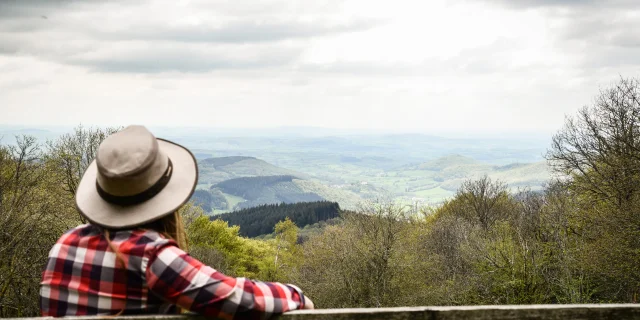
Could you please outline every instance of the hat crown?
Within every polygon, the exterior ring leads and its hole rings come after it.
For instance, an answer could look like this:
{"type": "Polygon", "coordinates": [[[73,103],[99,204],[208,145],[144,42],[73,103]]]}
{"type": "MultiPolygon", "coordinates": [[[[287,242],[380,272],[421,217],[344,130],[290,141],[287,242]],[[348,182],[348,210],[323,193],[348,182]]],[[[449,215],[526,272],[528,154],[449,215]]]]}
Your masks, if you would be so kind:
{"type": "Polygon", "coordinates": [[[136,175],[147,169],[151,166],[158,155],[158,143],[156,139],[145,127],[136,125],[129,126],[122,130],[109,136],[100,144],[96,158],[96,163],[100,174],[106,178],[121,178],[136,175]]]}
{"type": "Polygon", "coordinates": [[[137,226],[153,221],[176,211],[191,197],[197,183],[198,170],[195,158],[188,149],[170,141],[156,138],[143,126],[129,126],[103,140],[94,159],[85,172],[76,190],[76,205],[81,214],[92,223],[111,228],[125,228],[137,226]]]}

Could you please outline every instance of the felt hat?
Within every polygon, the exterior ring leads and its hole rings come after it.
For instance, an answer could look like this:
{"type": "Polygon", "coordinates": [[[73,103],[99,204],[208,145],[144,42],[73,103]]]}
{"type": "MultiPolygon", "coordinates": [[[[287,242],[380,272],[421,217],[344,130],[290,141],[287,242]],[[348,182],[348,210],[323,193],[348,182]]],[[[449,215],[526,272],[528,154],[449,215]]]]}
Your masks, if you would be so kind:
{"type": "Polygon", "coordinates": [[[99,146],[96,157],[86,170],[78,186],[76,193],[76,205],[81,214],[92,223],[110,228],[120,229],[141,225],[163,217],[174,212],[189,200],[196,186],[198,173],[196,160],[192,153],[184,147],[173,142],[157,138],[143,126],[133,125],[109,136],[99,146]]]}

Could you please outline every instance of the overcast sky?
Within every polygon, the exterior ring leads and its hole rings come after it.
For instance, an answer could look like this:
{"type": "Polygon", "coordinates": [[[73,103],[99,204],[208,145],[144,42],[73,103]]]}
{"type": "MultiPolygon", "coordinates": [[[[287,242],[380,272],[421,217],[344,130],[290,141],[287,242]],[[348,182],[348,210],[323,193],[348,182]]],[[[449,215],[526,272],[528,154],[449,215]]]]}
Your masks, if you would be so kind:
{"type": "Polygon", "coordinates": [[[0,5],[0,124],[53,125],[122,125],[137,123],[153,126],[260,127],[303,126],[411,131],[530,131],[551,132],[560,128],[566,115],[591,102],[600,89],[611,85],[617,78],[640,76],[640,2],[635,0],[606,1],[594,0],[418,0],[414,1],[334,0],[323,1],[303,0],[101,1],[81,0],[1,0],[0,5]]]}

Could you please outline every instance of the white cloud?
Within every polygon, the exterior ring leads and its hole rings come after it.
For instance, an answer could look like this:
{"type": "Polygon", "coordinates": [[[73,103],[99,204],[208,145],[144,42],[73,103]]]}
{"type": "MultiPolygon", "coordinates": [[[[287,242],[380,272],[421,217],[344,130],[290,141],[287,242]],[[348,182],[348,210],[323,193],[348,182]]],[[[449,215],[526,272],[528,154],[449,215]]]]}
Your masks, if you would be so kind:
{"type": "Polygon", "coordinates": [[[599,89],[620,76],[637,76],[640,69],[639,4],[623,0],[606,7],[599,2],[470,0],[448,1],[397,1],[337,0],[305,2],[280,0],[260,1],[63,1],[12,1],[0,15],[0,124],[123,124],[224,126],[231,127],[278,126],[317,126],[347,128],[380,128],[402,130],[539,130],[547,132],[561,127],[563,116],[590,102],[599,89]]]}

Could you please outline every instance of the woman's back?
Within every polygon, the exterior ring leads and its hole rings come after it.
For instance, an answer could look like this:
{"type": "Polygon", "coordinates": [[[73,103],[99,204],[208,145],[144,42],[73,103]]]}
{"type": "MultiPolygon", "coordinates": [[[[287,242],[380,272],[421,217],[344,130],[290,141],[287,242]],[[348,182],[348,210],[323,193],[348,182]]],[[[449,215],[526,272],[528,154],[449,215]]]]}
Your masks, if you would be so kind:
{"type": "Polygon", "coordinates": [[[209,316],[231,317],[240,312],[243,317],[260,318],[270,314],[284,312],[302,307],[304,297],[297,287],[275,283],[254,282],[243,278],[228,277],[203,264],[179,249],[173,240],[168,240],[155,231],[139,229],[124,230],[110,233],[108,242],[101,228],[88,224],[70,230],[61,237],[51,250],[41,286],[41,308],[43,316],[58,316],[112,314],[160,314],[177,312],[176,306],[209,316]]]}
{"type": "Polygon", "coordinates": [[[71,229],[61,237],[51,250],[41,286],[41,308],[43,316],[87,315],[98,314],[115,314],[124,309],[127,314],[144,313],[167,313],[167,303],[153,294],[149,294],[145,278],[146,270],[149,258],[161,247],[168,244],[169,240],[162,238],[157,232],[140,230],[126,230],[111,234],[111,242],[126,263],[126,268],[121,263],[98,227],[90,224],[71,229]]]}
{"type": "Polygon", "coordinates": [[[263,318],[271,314],[313,306],[295,286],[228,277],[194,259],[180,248],[186,248],[185,230],[178,209],[189,200],[197,184],[198,173],[196,159],[188,149],[169,141],[156,138],[143,126],[129,126],[105,139],[100,145],[96,156],[83,175],[76,192],[76,205],[79,211],[91,224],[79,226],[65,233],[51,249],[41,285],[41,312],[43,316],[61,316],[111,314],[154,314],[175,312],[178,308],[193,311],[206,316],[229,318],[239,314],[244,318],[263,318]]]}

